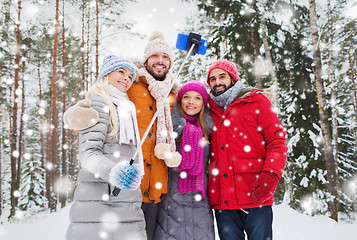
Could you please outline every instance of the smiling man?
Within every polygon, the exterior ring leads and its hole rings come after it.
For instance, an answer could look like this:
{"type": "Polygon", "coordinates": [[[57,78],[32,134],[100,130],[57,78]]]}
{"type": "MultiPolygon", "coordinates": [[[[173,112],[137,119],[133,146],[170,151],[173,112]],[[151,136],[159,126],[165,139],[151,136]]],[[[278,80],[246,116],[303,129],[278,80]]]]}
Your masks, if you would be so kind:
{"type": "Polygon", "coordinates": [[[209,167],[209,179],[208,194],[211,206],[214,210],[219,234],[221,240],[245,240],[245,233],[249,240],[272,240],[272,225],[273,217],[272,213],[273,195],[280,179],[284,168],[287,150],[285,137],[286,131],[277,117],[269,100],[264,96],[260,90],[249,87],[245,87],[239,77],[236,66],[227,60],[221,59],[213,63],[208,71],[207,82],[211,89],[209,104],[214,124],[211,139],[211,161],[209,167]]]}
{"type": "Polygon", "coordinates": [[[152,239],[156,225],[156,221],[158,204],[161,200],[161,195],[167,193],[168,172],[166,167],[177,167],[181,160],[181,155],[175,152],[175,139],[169,134],[162,134],[166,132],[170,133],[173,131],[172,126],[170,108],[176,101],[169,102],[169,98],[175,100],[179,85],[175,85],[168,98],[164,97],[169,90],[171,83],[174,79],[173,75],[169,72],[174,58],[172,49],[165,40],[162,34],[158,32],[154,32],[150,37],[144,52],[143,65],[139,70],[140,77],[133,84],[127,93],[129,98],[135,105],[137,112],[137,118],[140,135],[142,137],[155,113],[159,106],[163,105],[165,107],[158,114],[157,120],[151,129],[142,147],[144,162],[145,173],[140,187],[141,187],[143,198],[142,208],[145,216],[147,235],[148,239],[152,239]]]}

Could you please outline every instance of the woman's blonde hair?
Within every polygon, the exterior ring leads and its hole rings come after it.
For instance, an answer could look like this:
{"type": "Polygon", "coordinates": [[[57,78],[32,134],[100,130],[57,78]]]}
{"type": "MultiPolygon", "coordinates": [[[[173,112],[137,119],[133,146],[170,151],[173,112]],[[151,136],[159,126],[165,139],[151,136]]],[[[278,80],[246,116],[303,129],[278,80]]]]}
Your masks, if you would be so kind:
{"type": "Polygon", "coordinates": [[[118,115],[115,107],[111,100],[109,87],[109,81],[108,76],[105,76],[98,81],[91,87],[86,95],[86,99],[94,95],[96,95],[102,97],[109,108],[110,124],[112,128],[111,132],[109,133],[109,137],[114,137],[118,138],[117,134],[118,130],[118,115]]]}

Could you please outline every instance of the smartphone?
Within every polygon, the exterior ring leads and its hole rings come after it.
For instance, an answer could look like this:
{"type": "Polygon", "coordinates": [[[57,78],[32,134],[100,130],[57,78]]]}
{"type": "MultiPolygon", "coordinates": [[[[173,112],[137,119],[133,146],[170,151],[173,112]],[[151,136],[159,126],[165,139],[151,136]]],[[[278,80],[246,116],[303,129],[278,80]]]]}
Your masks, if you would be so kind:
{"type": "Polygon", "coordinates": [[[193,43],[191,40],[193,38],[197,39],[197,41],[199,37],[201,44],[198,48],[197,50],[196,46],[193,51],[193,55],[196,53],[201,55],[205,55],[207,50],[208,45],[208,41],[203,39],[200,39],[201,36],[197,34],[191,33],[189,34],[191,35],[187,35],[179,33],[177,39],[176,44],[176,48],[180,50],[189,51],[189,50],[193,43]]]}

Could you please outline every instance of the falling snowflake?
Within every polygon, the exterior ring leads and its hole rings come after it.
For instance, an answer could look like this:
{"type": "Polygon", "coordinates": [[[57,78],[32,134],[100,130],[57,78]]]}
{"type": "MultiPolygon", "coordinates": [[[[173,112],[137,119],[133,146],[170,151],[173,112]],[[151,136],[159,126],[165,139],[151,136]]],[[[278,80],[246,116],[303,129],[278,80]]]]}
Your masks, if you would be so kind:
{"type": "Polygon", "coordinates": [[[172,132],[171,134],[172,138],[176,139],[178,136],[177,132],[172,132]]]}
{"type": "Polygon", "coordinates": [[[181,172],[180,174],[180,178],[184,179],[187,178],[187,173],[185,172],[181,172]]]}
{"type": "Polygon", "coordinates": [[[18,89],[15,90],[15,94],[18,96],[20,96],[22,94],[22,90],[18,88],[18,89]]]}
{"type": "Polygon", "coordinates": [[[193,197],[196,199],[194,200],[198,202],[202,200],[202,198],[201,194],[197,194],[193,197]]]}
{"type": "Polygon", "coordinates": [[[31,136],[33,134],[33,130],[29,129],[28,130],[27,129],[25,133],[27,136],[31,136]]]}
{"type": "Polygon", "coordinates": [[[108,239],[109,235],[108,233],[102,230],[98,232],[99,237],[102,239],[108,239]]]}
{"type": "Polygon", "coordinates": [[[20,191],[16,190],[13,192],[13,196],[17,198],[21,196],[21,195],[20,191]]]}
{"type": "Polygon", "coordinates": [[[185,151],[187,152],[191,151],[191,146],[189,145],[185,145],[184,148],[185,151]]]}
{"type": "Polygon", "coordinates": [[[114,159],[115,158],[119,158],[120,156],[120,152],[119,151],[115,151],[113,154],[114,159]]]}
{"type": "Polygon", "coordinates": [[[47,162],[45,165],[45,167],[46,169],[51,171],[52,169],[53,171],[54,166],[51,162],[47,162]]]}
{"type": "Polygon", "coordinates": [[[26,114],[24,114],[22,118],[24,120],[22,121],[26,121],[25,122],[29,120],[29,116],[26,114]]]}
{"type": "Polygon", "coordinates": [[[107,194],[103,194],[102,197],[103,202],[104,201],[108,201],[109,199],[109,195],[107,194]]]}
{"type": "Polygon", "coordinates": [[[217,176],[219,174],[219,170],[216,168],[215,167],[212,171],[212,175],[217,176]]]}
{"type": "Polygon", "coordinates": [[[30,153],[26,153],[23,155],[26,160],[30,160],[32,156],[30,153]]]}
{"type": "Polygon", "coordinates": [[[155,188],[157,189],[161,189],[163,185],[161,184],[163,183],[159,182],[155,184],[155,188]]]}
{"type": "Polygon", "coordinates": [[[225,125],[223,126],[229,127],[231,125],[231,121],[226,119],[227,120],[224,120],[223,124],[225,125]]]}
{"type": "Polygon", "coordinates": [[[109,113],[109,107],[107,106],[105,106],[104,105],[103,110],[105,113],[109,113]]]}
{"type": "Polygon", "coordinates": [[[39,108],[39,111],[38,111],[40,115],[44,115],[45,113],[45,109],[43,108],[39,108]]]}
{"type": "Polygon", "coordinates": [[[301,207],[304,209],[307,214],[312,215],[317,211],[319,204],[315,198],[313,196],[309,195],[305,197],[304,198],[301,203],[301,207]]]}
{"type": "Polygon", "coordinates": [[[19,151],[16,150],[12,152],[12,156],[16,158],[20,157],[19,156],[19,151]]]}
{"type": "Polygon", "coordinates": [[[72,192],[73,188],[74,187],[70,178],[66,176],[61,176],[55,183],[55,191],[60,195],[67,196],[68,194],[68,193],[72,192]]]}
{"type": "Polygon", "coordinates": [[[245,145],[247,146],[244,146],[244,151],[246,152],[250,152],[251,151],[251,147],[249,145],[245,145]]]}

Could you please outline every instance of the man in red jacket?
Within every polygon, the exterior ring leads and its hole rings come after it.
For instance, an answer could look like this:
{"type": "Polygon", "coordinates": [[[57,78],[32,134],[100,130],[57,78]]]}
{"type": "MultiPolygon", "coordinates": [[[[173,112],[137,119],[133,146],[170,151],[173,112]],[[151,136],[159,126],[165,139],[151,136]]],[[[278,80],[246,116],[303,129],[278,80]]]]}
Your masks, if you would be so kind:
{"type": "Polygon", "coordinates": [[[273,195],[284,169],[287,152],[285,135],[286,131],[277,117],[269,100],[259,90],[251,88],[245,88],[239,77],[236,66],[231,62],[221,59],[212,64],[208,72],[207,82],[211,89],[209,104],[214,123],[211,144],[211,162],[209,166],[209,183],[208,196],[215,213],[220,239],[225,240],[245,239],[245,234],[252,240],[263,240],[272,239],[272,213],[273,195]]]}

